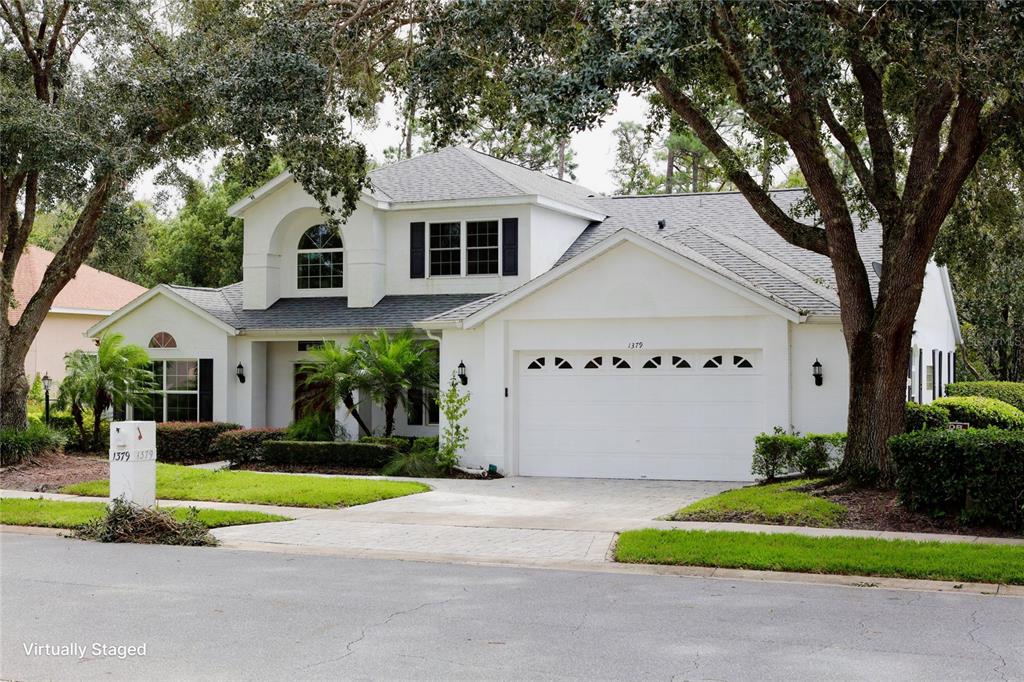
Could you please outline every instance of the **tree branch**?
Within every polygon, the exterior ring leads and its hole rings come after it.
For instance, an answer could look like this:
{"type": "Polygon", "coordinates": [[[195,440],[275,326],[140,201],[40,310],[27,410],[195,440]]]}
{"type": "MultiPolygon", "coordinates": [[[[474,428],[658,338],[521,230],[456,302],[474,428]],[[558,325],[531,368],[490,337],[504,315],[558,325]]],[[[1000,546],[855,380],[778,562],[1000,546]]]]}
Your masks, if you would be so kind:
{"type": "Polygon", "coordinates": [[[761,218],[786,241],[796,246],[824,255],[829,253],[825,230],[796,221],[784,212],[746,171],[736,154],[715,129],[708,119],[685,94],[677,90],[667,77],[661,76],[656,81],[655,86],[666,102],[689,126],[701,141],[716,157],[729,178],[749,202],[761,218]]]}
{"type": "Polygon", "coordinates": [[[877,197],[874,177],[864,158],[858,145],[849,130],[839,122],[827,100],[822,99],[818,107],[818,113],[834,137],[840,144],[844,150],[849,161],[868,198],[878,210],[877,197]]]}
{"type": "Polygon", "coordinates": [[[37,290],[25,305],[19,320],[10,333],[10,338],[21,341],[26,336],[33,337],[47,314],[55,297],[75,275],[94,245],[98,235],[98,223],[104,211],[115,184],[115,177],[111,172],[97,180],[89,194],[84,207],[64,244],[51,261],[37,290]]]}
{"type": "Polygon", "coordinates": [[[955,95],[948,83],[939,87],[937,96],[932,96],[933,89],[929,88],[915,110],[914,119],[915,131],[901,205],[901,212],[904,217],[913,214],[913,207],[919,199],[921,192],[938,165],[941,148],[941,135],[943,124],[953,104],[955,95]]]}
{"type": "Polygon", "coordinates": [[[873,184],[878,202],[872,201],[881,216],[887,223],[889,218],[895,216],[897,197],[895,192],[896,182],[896,168],[894,146],[885,112],[883,87],[879,75],[863,55],[857,50],[852,50],[851,57],[852,71],[860,86],[862,94],[865,127],[872,156],[873,184]]]}

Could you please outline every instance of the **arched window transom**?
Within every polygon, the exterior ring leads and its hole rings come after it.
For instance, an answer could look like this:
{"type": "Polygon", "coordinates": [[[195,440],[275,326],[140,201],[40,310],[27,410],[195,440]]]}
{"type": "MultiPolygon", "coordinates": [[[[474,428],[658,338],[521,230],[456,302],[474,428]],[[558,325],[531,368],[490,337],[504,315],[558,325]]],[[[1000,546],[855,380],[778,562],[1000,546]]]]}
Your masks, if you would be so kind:
{"type": "Polygon", "coordinates": [[[149,348],[161,349],[177,347],[176,341],[173,336],[169,333],[162,331],[153,335],[148,344],[149,348]]]}
{"type": "Polygon", "coordinates": [[[320,224],[307,229],[299,240],[297,258],[297,285],[299,289],[343,288],[343,244],[340,234],[328,225],[320,224]]]}

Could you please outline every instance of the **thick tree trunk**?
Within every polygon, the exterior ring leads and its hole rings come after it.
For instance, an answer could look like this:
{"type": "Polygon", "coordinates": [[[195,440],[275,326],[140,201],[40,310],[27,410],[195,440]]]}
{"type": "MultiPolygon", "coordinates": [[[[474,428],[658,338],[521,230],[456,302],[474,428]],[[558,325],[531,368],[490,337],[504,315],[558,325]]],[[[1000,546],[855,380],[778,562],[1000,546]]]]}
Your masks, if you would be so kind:
{"type": "Polygon", "coordinates": [[[24,365],[29,345],[9,337],[0,343],[0,428],[24,429],[27,425],[27,403],[29,384],[24,371],[24,365]]]}
{"type": "Polygon", "coordinates": [[[384,407],[386,420],[385,425],[385,435],[391,437],[393,433],[395,422],[395,413],[398,402],[397,396],[389,396],[385,401],[384,407]]]}
{"type": "Polygon", "coordinates": [[[895,334],[886,335],[865,333],[850,347],[850,386],[848,406],[848,439],[842,469],[843,475],[859,483],[868,484],[891,485],[894,478],[894,469],[888,453],[887,441],[893,436],[903,432],[906,395],[906,376],[909,359],[909,335],[904,339],[897,338],[895,334]]]}

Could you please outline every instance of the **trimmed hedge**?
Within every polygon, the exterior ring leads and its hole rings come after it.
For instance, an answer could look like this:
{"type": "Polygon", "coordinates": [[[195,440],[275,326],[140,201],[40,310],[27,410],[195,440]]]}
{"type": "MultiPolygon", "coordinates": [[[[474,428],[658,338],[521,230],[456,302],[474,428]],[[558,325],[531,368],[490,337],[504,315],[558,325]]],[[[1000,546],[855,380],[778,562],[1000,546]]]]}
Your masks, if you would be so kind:
{"type": "Polygon", "coordinates": [[[359,438],[359,442],[376,444],[391,448],[397,452],[401,453],[410,452],[416,439],[411,437],[393,436],[364,436],[359,438]]]}
{"type": "Polygon", "coordinates": [[[217,436],[225,432],[242,428],[239,424],[220,422],[166,422],[156,424],[156,437],[157,457],[160,462],[204,462],[217,461],[217,456],[212,450],[212,443],[217,436]]]}
{"type": "Polygon", "coordinates": [[[0,465],[5,466],[16,464],[24,458],[36,455],[44,452],[60,450],[63,446],[66,440],[63,434],[59,431],[37,423],[30,423],[26,429],[0,429],[0,465]]]}
{"type": "Polygon", "coordinates": [[[226,460],[234,465],[262,460],[264,449],[264,442],[285,439],[286,430],[274,428],[255,428],[253,429],[236,429],[223,432],[216,436],[213,440],[210,447],[211,455],[215,456],[216,460],[226,460]]]}
{"type": "Polygon", "coordinates": [[[320,442],[277,440],[264,442],[262,462],[270,465],[344,467],[378,469],[384,466],[396,453],[392,448],[373,443],[324,441],[320,442]]]}
{"type": "Polygon", "coordinates": [[[763,433],[755,437],[755,447],[751,472],[755,475],[767,481],[773,481],[781,474],[789,473],[793,468],[797,455],[803,444],[803,439],[799,436],[782,433],[769,434],[763,433]]]}
{"type": "Polygon", "coordinates": [[[908,402],[905,408],[905,432],[912,432],[927,429],[945,429],[950,421],[950,415],[947,409],[939,405],[908,402]]]}
{"type": "Polygon", "coordinates": [[[814,476],[841,460],[846,441],[846,435],[842,433],[797,435],[787,434],[777,427],[774,434],[762,433],[755,437],[755,446],[752,465],[752,474],[768,482],[774,481],[778,476],[798,471],[807,476],[814,476]]]}
{"type": "Polygon", "coordinates": [[[990,428],[954,431],[926,430],[897,436],[888,441],[896,471],[896,484],[902,503],[909,508],[938,517],[954,517],[967,524],[996,525],[1024,531],[1024,431],[1012,431],[990,428]]]}
{"type": "Polygon", "coordinates": [[[943,397],[931,403],[948,410],[951,421],[967,422],[972,428],[980,428],[995,427],[1005,429],[1024,429],[1024,412],[998,399],[973,396],[943,397]]]}
{"type": "Polygon", "coordinates": [[[946,386],[946,393],[950,396],[978,396],[998,399],[1015,407],[1024,412],[1024,383],[1020,382],[996,381],[971,381],[969,382],[959,382],[951,383],[946,386]]]}

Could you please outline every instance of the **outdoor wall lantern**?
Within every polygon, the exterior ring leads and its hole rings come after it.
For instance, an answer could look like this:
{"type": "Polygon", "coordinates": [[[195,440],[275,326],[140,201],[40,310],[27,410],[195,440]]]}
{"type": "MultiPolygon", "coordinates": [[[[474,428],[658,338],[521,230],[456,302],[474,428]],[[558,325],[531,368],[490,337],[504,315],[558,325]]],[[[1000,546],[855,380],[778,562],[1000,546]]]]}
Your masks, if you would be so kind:
{"type": "Polygon", "coordinates": [[[466,370],[466,365],[461,360],[457,368],[457,374],[462,385],[464,386],[468,384],[468,378],[466,370]]]}
{"type": "Polygon", "coordinates": [[[236,371],[236,375],[240,383],[245,383],[246,379],[243,366],[241,362],[237,366],[236,371]]]}
{"type": "Polygon", "coordinates": [[[812,365],[812,373],[814,380],[816,386],[821,386],[823,382],[822,365],[817,358],[812,365]]]}

